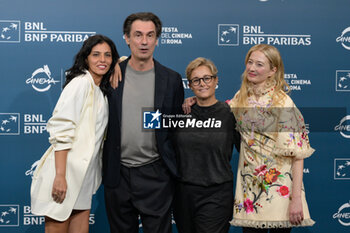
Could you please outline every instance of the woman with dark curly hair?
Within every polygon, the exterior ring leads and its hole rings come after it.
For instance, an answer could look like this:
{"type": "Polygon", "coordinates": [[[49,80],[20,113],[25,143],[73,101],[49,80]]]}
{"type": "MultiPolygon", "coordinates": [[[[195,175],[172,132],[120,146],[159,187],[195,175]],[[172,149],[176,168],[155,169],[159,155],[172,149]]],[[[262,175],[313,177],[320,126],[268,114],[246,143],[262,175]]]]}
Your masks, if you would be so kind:
{"type": "Polygon", "coordinates": [[[66,81],[62,92],[51,117],[48,122],[47,129],[50,135],[49,139],[51,146],[42,157],[34,174],[31,189],[31,205],[33,214],[45,215],[45,232],[50,233],[54,232],[85,233],[89,231],[89,218],[92,196],[97,190],[101,182],[101,147],[108,119],[108,103],[106,97],[109,87],[109,78],[113,72],[119,56],[114,44],[109,38],[102,35],[96,35],[87,39],[76,56],[73,66],[67,70],[66,81]]]}

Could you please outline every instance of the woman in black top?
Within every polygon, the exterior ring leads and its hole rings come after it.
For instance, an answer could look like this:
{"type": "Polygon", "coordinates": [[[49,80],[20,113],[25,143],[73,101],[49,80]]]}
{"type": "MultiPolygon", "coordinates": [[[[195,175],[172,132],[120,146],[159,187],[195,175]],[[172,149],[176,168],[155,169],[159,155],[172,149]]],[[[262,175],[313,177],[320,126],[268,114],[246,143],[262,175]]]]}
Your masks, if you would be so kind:
{"type": "Polygon", "coordinates": [[[180,177],[177,183],[174,204],[174,215],[179,233],[224,233],[228,232],[230,226],[229,222],[232,218],[233,194],[233,175],[230,163],[234,144],[239,151],[240,136],[235,129],[235,119],[229,107],[226,103],[218,101],[215,96],[215,89],[218,82],[217,69],[211,60],[203,58],[197,58],[188,65],[186,69],[186,73],[190,88],[195,93],[197,103],[193,106],[189,115],[184,115],[176,130],[175,143],[177,154],[180,177]]]}

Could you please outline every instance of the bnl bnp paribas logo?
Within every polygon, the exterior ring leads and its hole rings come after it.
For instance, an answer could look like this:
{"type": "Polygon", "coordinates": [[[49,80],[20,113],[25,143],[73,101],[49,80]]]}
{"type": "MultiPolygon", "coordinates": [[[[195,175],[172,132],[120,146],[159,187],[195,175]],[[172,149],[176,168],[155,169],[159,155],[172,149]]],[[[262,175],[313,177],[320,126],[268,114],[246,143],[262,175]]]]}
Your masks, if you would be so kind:
{"type": "Polygon", "coordinates": [[[336,42],[341,43],[341,44],[345,49],[350,50],[350,27],[348,27],[342,31],[341,35],[336,38],[336,42]]]}
{"type": "MultiPolygon", "coordinates": [[[[93,31],[81,31],[59,30],[48,30],[44,22],[23,22],[23,26],[24,30],[23,37],[25,42],[43,43],[47,42],[52,43],[80,43],[84,41],[91,36],[95,35],[97,33],[93,31]]],[[[0,20],[0,42],[9,43],[21,43],[21,20],[0,20]]]]}
{"type": "Polygon", "coordinates": [[[311,35],[307,34],[292,33],[266,33],[261,25],[242,25],[242,37],[240,37],[240,25],[236,24],[218,24],[218,46],[239,46],[240,42],[244,45],[253,45],[265,43],[266,44],[284,46],[307,46],[311,45],[311,35]]]}
{"type": "MultiPolygon", "coordinates": [[[[56,84],[57,83],[61,81],[57,80],[56,80],[52,77],[51,72],[48,65],[44,65],[43,67],[40,67],[34,70],[30,77],[26,79],[26,84],[31,85],[31,86],[35,91],[40,92],[44,92],[48,91],[51,87],[51,86],[56,84]]],[[[61,72],[61,80],[62,78],[62,70],[61,72]]]]}
{"type": "Polygon", "coordinates": [[[0,227],[8,227],[13,226],[11,227],[19,226],[19,205],[0,205],[0,227]]]}
{"type": "Polygon", "coordinates": [[[350,70],[337,70],[336,73],[336,91],[350,91],[350,70]]]}
{"type": "MultiPolygon", "coordinates": [[[[31,114],[25,113],[22,120],[23,124],[23,133],[26,134],[41,134],[46,133],[46,126],[47,122],[44,118],[44,114],[31,114]]],[[[0,135],[20,135],[20,113],[0,113],[0,135]]]]}
{"type": "Polygon", "coordinates": [[[0,135],[19,135],[20,133],[20,114],[18,113],[0,113],[0,135]]]}
{"type": "Polygon", "coordinates": [[[0,20],[0,43],[19,43],[20,41],[20,21],[16,20],[0,20]]]}
{"type": "Polygon", "coordinates": [[[218,27],[218,45],[221,46],[238,46],[239,44],[239,25],[237,24],[219,24],[218,27]]]}
{"type": "Polygon", "coordinates": [[[146,129],[160,129],[161,127],[161,114],[158,109],[156,112],[152,111],[144,111],[143,114],[143,128],[146,129]]]}
{"type": "Polygon", "coordinates": [[[334,179],[337,180],[350,180],[350,158],[338,158],[334,159],[334,179]]]}

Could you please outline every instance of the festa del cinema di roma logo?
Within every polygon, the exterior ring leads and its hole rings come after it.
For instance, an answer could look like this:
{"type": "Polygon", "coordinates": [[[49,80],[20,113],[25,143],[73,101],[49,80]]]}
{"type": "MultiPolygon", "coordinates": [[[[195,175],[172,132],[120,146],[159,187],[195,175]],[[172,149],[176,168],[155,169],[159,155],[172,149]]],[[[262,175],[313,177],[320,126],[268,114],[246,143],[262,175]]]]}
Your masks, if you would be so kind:
{"type": "Polygon", "coordinates": [[[48,91],[51,87],[53,85],[61,81],[56,80],[55,81],[53,77],[51,77],[51,72],[47,64],[42,67],[38,68],[32,73],[31,77],[26,80],[26,84],[30,84],[34,90],[38,91],[39,92],[44,92],[48,91]]]}

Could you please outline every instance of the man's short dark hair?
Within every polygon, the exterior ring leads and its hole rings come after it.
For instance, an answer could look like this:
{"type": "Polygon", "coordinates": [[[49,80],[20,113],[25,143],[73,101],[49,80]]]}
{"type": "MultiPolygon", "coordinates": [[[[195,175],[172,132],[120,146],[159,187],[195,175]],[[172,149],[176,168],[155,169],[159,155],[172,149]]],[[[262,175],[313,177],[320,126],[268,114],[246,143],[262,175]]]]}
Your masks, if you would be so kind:
{"type": "Polygon", "coordinates": [[[162,28],[162,23],[160,19],[154,14],[150,12],[138,12],[140,13],[135,13],[128,16],[125,20],[123,26],[123,31],[124,35],[127,35],[127,37],[130,37],[131,26],[133,22],[137,20],[146,21],[151,21],[154,23],[156,30],[156,37],[159,38],[162,28]]]}

